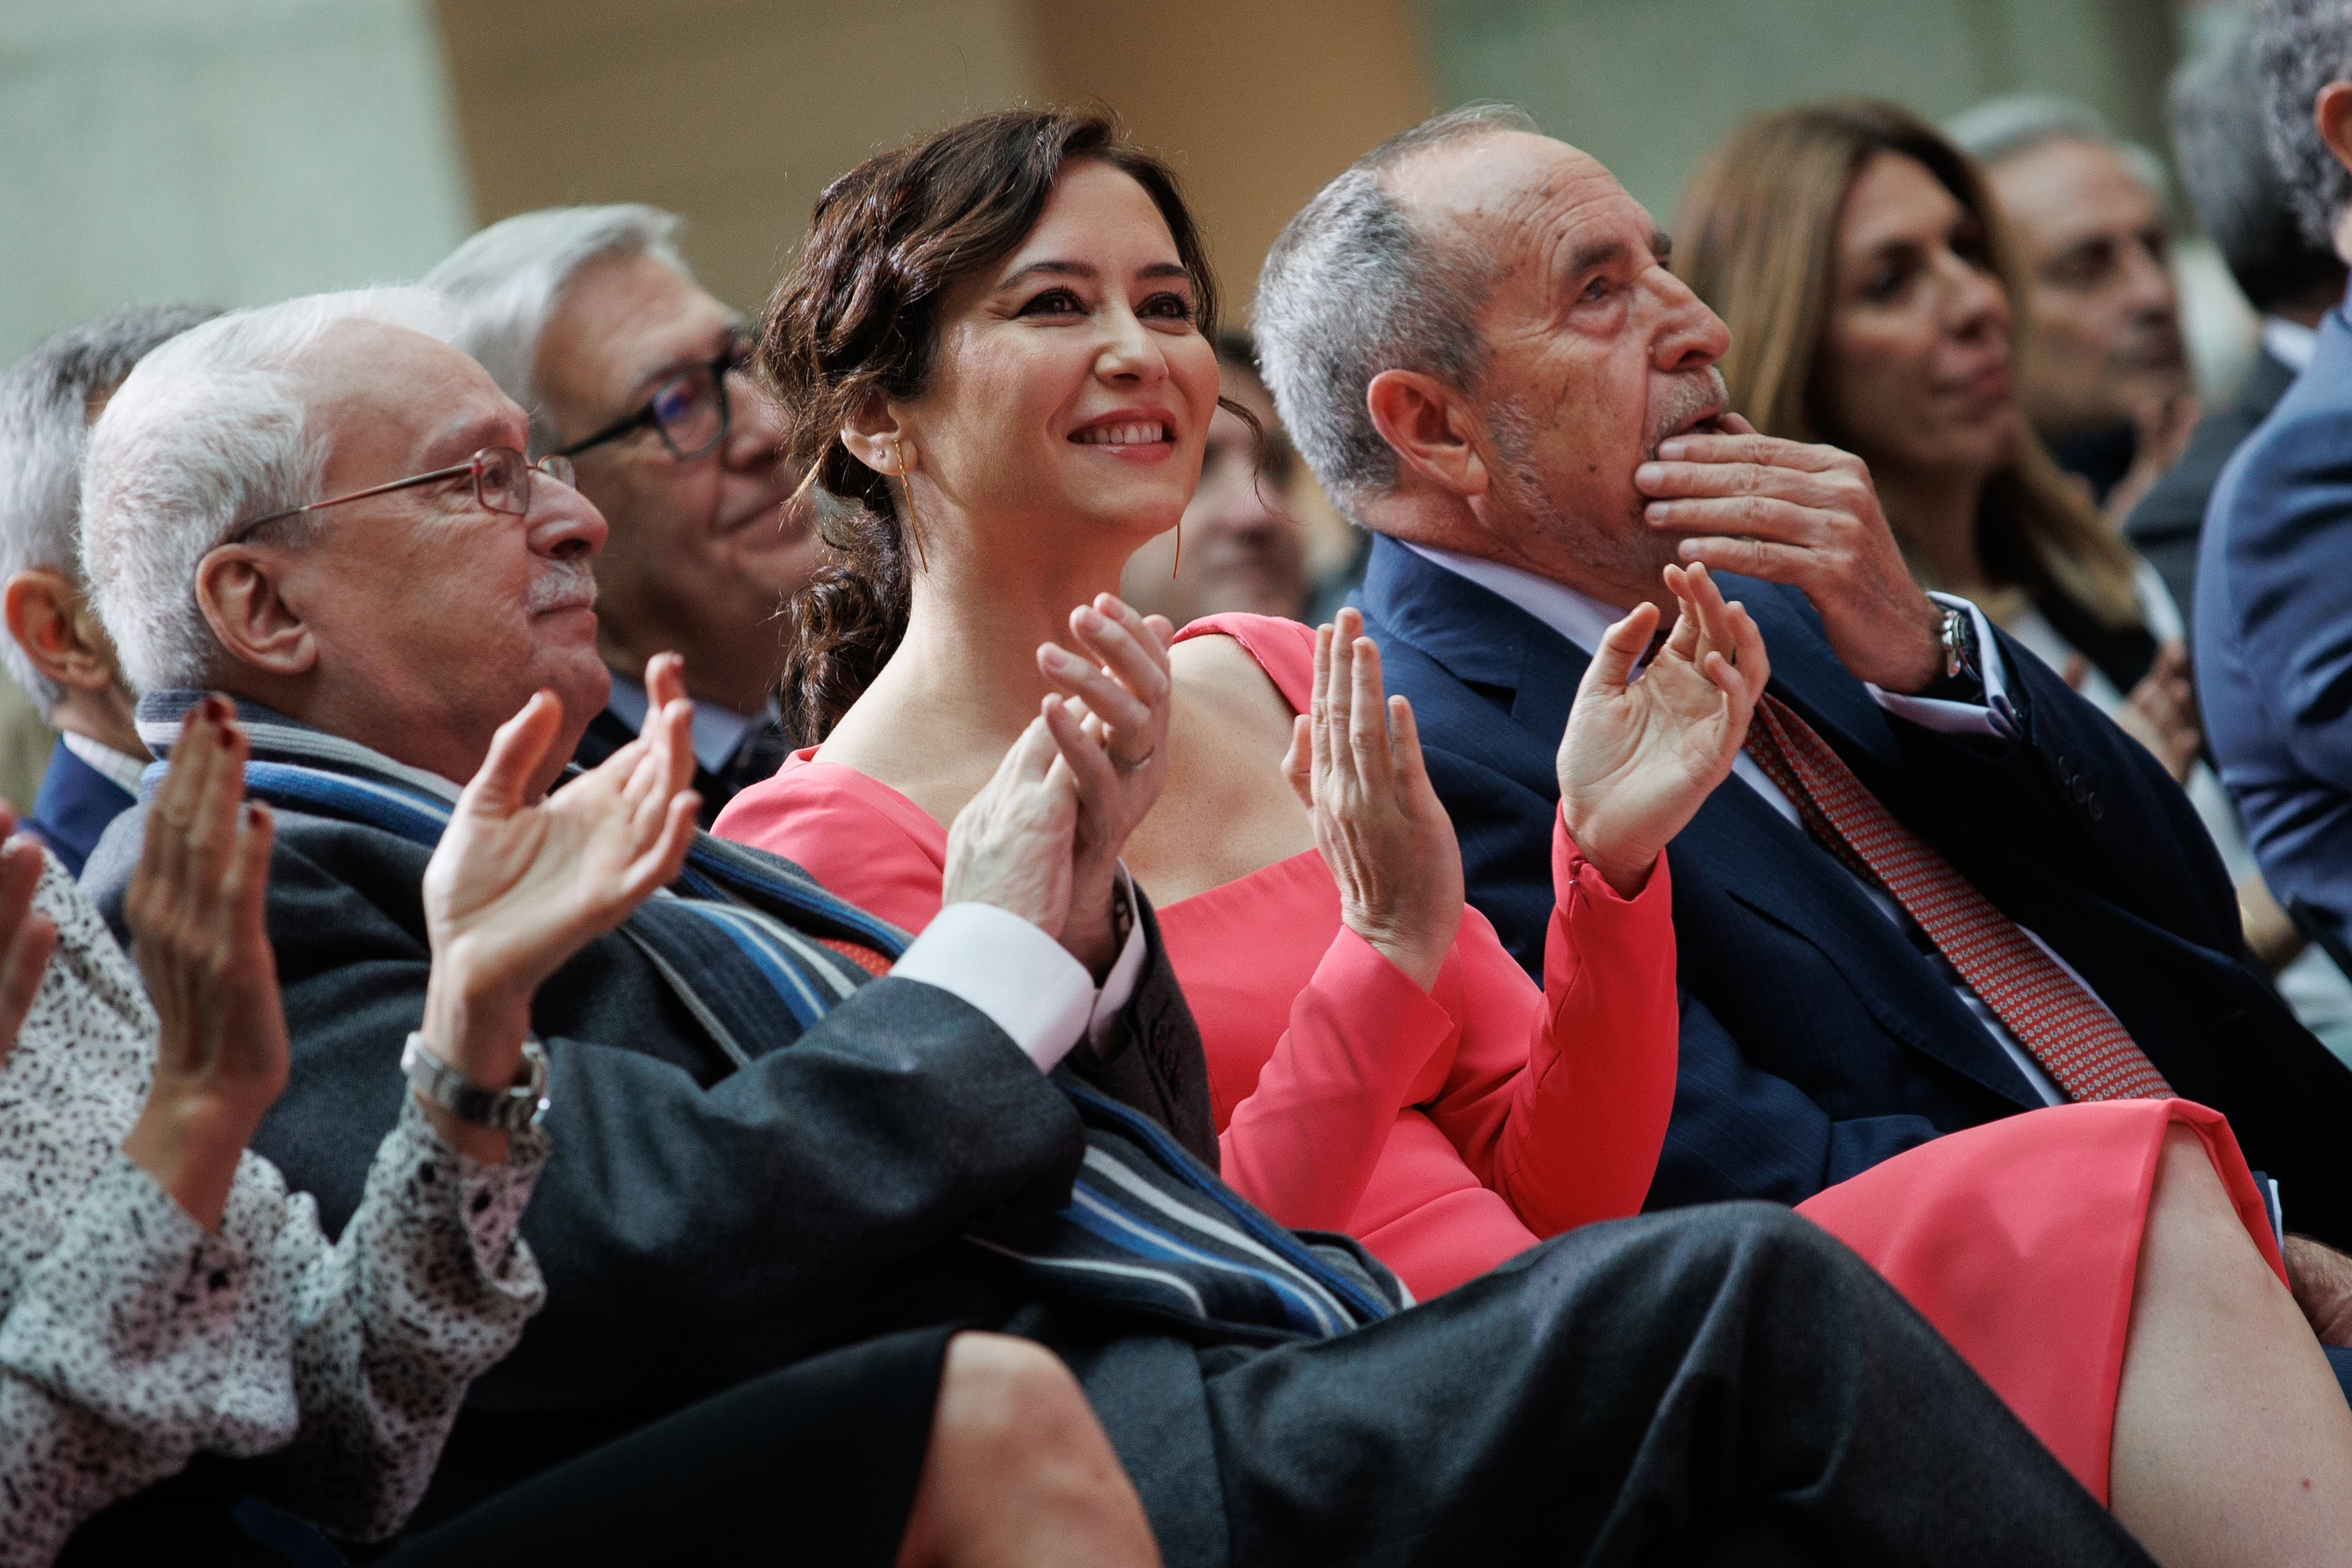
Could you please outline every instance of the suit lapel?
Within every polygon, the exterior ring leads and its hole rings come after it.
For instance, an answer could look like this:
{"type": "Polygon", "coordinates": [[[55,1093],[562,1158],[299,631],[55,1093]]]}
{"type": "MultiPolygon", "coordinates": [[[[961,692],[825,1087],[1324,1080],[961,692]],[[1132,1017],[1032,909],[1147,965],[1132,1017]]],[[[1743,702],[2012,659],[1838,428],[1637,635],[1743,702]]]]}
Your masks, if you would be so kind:
{"type": "Polygon", "coordinates": [[[1479,760],[1553,800],[1558,795],[1555,758],[1578,683],[1590,661],[1586,655],[1519,607],[1455,573],[1445,570],[1385,536],[1375,535],[1361,595],[1369,624],[1412,646],[1465,686],[1490,699],[1513,722],[1494,725],[1481,739],[1495,750],[1479,760]]]}

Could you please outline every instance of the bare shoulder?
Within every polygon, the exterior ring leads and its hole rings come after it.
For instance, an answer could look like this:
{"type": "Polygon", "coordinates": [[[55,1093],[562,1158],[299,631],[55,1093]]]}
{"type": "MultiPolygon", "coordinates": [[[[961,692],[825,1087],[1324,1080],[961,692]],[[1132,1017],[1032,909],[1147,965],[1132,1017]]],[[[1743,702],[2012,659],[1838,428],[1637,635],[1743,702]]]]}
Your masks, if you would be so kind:
{"type": "Polygon", "coordinates": [[[1177,645],[1171,652],[1171,673],[1180,709],[1189,709],[1203,718],[1213,717],[1223,727],[1278,737],[1279,745],[1287,746],[1294,714],[1288,700],[1255,658],[1235,637],[1220,634],[1193,637],[1177,645]]]}

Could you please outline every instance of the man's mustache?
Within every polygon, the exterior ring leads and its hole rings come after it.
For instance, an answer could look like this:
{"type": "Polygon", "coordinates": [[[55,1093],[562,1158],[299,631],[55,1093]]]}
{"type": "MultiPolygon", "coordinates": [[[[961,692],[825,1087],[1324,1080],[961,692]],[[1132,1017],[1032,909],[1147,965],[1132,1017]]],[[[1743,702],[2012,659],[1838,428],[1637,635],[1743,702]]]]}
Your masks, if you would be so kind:
{"type": "Polygon", "coordinates": [[[597,600],[598,585],[590,567],[572,560],[553,562],[530,587],[525,608],[533,615],[576,607],[593,609],[597,600]]]}
{"type": "Polygon", "coordinates": [[[1702,374],[1679,381],[1655,412],[1645,449],[1645,460],[1655,460],[1661,442],[1698,420],[1720,415],[1727,407],[1727,390],[1718,370],[1711,366],[1702,374]]]}

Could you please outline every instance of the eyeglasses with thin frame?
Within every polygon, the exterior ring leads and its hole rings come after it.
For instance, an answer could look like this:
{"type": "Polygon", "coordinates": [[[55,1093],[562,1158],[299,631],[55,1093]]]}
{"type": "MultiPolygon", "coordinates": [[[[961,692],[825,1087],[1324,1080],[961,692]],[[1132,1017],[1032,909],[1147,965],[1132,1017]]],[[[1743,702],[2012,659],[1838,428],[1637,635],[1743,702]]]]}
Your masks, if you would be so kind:
{"type": "Polygon", "coordinates": [[[264,525],[316,510],[410,488],[469,477],[478,502],[487,510],[516,516],[529,515],[534,472],[570,487],[574,481],[573,467],[567,455],[554,454],[531,464],[520,450],[495,445],[479,450],[466,463],[408,477],[243,521],[233,530],[223,542],[240,544],[264,525]]]}
{"type": "Polygon", "coordinates": [[[680,462],[694,461],[719,448],[731,428],[731,405],[726,384],[727,374],[749,372],[752,346],[740,332],[731,332],[725,349],[709,362],[694,365],[663,381],[642,407],[556,454],[569,458],[597,446],[614,442],[651,426],[672,458],[680,462]]]}

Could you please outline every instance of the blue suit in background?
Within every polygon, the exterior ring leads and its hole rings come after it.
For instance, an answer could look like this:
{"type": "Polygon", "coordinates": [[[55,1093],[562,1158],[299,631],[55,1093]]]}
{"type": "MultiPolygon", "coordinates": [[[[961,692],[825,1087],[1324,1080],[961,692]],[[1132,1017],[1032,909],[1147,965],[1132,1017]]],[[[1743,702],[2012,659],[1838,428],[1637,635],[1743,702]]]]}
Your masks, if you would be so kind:
{"type": "Polygon", "coordinates": [[[91,850],[112,820],[135,803],[131,795],[74,752],[60,740],[55,744],[30,815],[22,825],[56,854],[69,872],[78,879],[91,850]]]}
{"type": "Polygon", "coordinates": [[[2300,899],[2343,928],[2352,927],[2352,326],[2341,306],[2323,319],[2311,363],[2227,464],[2213,493],[2200,542],[2197,590],[2195,663],[2208,740],[2242,815],[2267,883],[2283,904],[2300,899]]]}
{"type": "MultiPolygon", "coordinates": [[[[2015,643],[2000,641],[2021,733],[2004,746],[1948,737],[1890,717],[1835,658],[1811,605],[1795,590],[1721,574],[1722,590],[1754,615],[1773,660],[1772,691],[1822,733],[1882,802],[2011,917],[2049,942],[2108,1005],[2179,1092],[2227,1113],[2250,1161],[2279,1180],[2291,1226],[2343,1244],[2352,1237],[2352,1074],[2306,1032],[2244,962],[2234,891],[2189,801],[2155,759],[2015,643]]],[[[1794,1203],[1922,1142],[2042,1103],[1931,958],[1878,909],[1852,873],[1743,782],[1722,784],[1669,848],[1684,1010],[1675,1105],[1650,1206],[1748,1197],[1794,1203]]],[[[1470,897],[1534,973],[1553,899],[1548,851],[1559,798],[1554,759],[1587,656],[1530,614],[1383,537],[1375,542],[1360,601],[1391,689],[1412,700],[1433,783],[1457,826],[1470,897]]]]}

